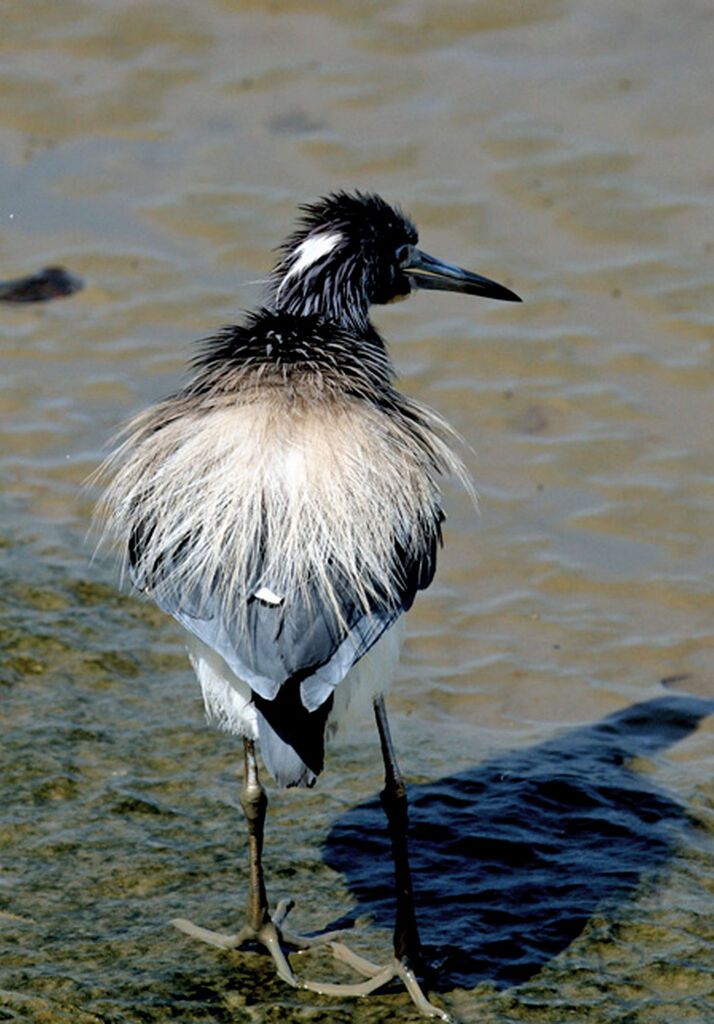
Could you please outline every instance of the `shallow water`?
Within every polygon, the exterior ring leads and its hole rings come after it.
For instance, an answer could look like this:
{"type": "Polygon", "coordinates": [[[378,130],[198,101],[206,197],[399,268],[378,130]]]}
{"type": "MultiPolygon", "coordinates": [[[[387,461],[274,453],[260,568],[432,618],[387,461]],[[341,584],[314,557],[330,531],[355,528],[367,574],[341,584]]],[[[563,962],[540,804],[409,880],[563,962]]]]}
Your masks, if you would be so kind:
{"type": "MultiPolygon", "coordinates": [[[[237,745],[206,726],[177,628],[158,611],[117,590],[110,564],[91,560],[86,534],[94,495],[81,488],[116,425],[179,381],[193,342],[254,303],[297,203],[338,187],[375,188],[413,213],[426,250],[503,281],[526,298],[520,308],[431,293],[376,313],[408,391],[443,411],[467,440],[482,511],[450,487],[445,546],[436,583],[410,613],[409,638],[390,704],[401,764],[413,787],[413,846],[425,941],[435,965],[438,996],[461,1021],[707,1022],[714,995],[714,863],[712,569],[712,115],[714,20],[710,3],[540,2],[206,2],[5,0],[0,49],[0,279],[61,263],[86,281],[82,293],[41,306],[3,306],[0,436],[0,1021],[408,1021],[420,1019],[398,987],[360,1003],[291,992],[257,955],[218,953],[171,932],[165,923],[179,913],[213,927],[232,928],[241,910],[247,863],[236,781],[237,745]]],[[[293,927],[308,930],[356,917],[355,948],[376,957],[389,954],[388,882],[372,799],[381,785],[376,731],[366,722],[329,754],[328,768],[314,792],[270,792],[267,859],[270,897],[296,896],[293,927]]],[[[299,967],[304,974],[334,973],[319,957],[299,967]]]]}

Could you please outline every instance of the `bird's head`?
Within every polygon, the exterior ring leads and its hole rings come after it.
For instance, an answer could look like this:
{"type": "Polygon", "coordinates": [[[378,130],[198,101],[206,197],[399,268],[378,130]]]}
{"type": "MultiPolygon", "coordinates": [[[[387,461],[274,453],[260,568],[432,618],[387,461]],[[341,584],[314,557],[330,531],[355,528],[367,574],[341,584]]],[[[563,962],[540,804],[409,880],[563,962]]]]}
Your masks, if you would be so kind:
{"type": "Polygon", "coordinates": [[[413,223],[400,211],[375,194],[339,192],[302,207],[302,218],[297,229],[281,248],[281,257],[272,277],[273,303],[276,309],[298,315],[314,313],[361,328],[367,326],[369,306],[407,297],[415,289],[445,290],[509,301],[521,301],[512,291],[486,278],[438,260],[418,249],[418,233],[413,223]]]}

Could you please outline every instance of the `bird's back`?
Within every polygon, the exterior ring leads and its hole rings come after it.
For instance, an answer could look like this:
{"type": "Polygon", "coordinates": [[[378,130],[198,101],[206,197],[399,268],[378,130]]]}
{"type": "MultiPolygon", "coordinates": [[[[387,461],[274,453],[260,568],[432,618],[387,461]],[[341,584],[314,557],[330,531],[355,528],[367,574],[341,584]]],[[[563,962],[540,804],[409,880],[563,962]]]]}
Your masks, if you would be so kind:
{"type": "MultiPolygon", "coordinates": [[[[266,721],[281,715],[294,718],[296,701],[311,715],[320,711],[351,667],[411,603],[417,590],[431,582],[442,518],[437,475],[462,470],[447,442],[447,429],[434,414],[394,390],[385,361],[378,386],[359,387],[359,375],[345,373],[322,336],[318,346],[305,337],[305,318],[263,316],[246,328],[233,328],[208,347],[193,379],[180,394],[136,417],[115,457],[120,464],[105,500],[109,532],[117,539],[133,582],[221,657],[237,677],[247,682],[266,721]],[[235,360],[212,358],[218,345],[231,345],[235,360]],[[273,358],[276,344],[290,354],[281,361],[273,358]],[[289,329],[300,333],[288,345],[289,329]]],[[[350,337],[341,330],[334,343],[348,349],[350,337]]],[[[362,362],[362,377],[375,370],[362,362]]]]}

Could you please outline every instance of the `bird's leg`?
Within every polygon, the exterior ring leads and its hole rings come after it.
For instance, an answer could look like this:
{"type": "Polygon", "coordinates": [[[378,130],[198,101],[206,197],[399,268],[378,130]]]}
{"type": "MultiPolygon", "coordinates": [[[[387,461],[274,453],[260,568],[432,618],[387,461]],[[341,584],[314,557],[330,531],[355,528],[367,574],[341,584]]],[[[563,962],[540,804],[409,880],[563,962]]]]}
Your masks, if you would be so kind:
{"type": "Polygon", "coordinates": [[[451,1019],[447,1013],[430,1002],[425,995],[415,973],[422,965],[419,938],[413,899],[413,893],[407,843],[408,812],[406,788],[395,756],[383,697],[381,695],[373,702],[385,768],[385,786],[380,796],[387,817],[394,862],[397,906],[394,933],[394,959],[385,966],[380,966],[355,954],[339,941],[329,941],[334,957],[365,976],[368,980],[355,984],[302,981],[302,987],[327,995],[366,996],[396,978],[402,981],[417,1008],[426,1016],[438,1018],[447,1024],[451,1019]]]}
{"type": "MultiPolygon", "coordinates": [[[[240,802],[248,823],[249,837],[250,876],[247,897],[247,922],[242,932],[250,931],[249,937],[267,946],[283,977],[273,946],[278,948],[281,942],[300,950],[327,943],[342,932],[332,931],[312,937],[292,934],[281,927],[283,922],[294,905],[293,900],[281,900],[271,918],[269,911],[262,865],[263,835],[268,799],[260,780],[255,754],[254,741],[244,738],[244,771],[240,802]]],[[[290,970],[286,959],[281,955],[285,967],[290,970]]],[[[291,970],[292,984],[296,983],[291,970]]]]}
{"type": "Polygon", "coordinates": [[[244,737],[244,765],[243,782],[240,794],[240,802],[248,823],[249,839],[250,873],[246,911],[246,923],[236,934],[224,934],[200,927],[185,919],[173,919],[172,924],[186,934],[222,949],[235,949],[252,942],[262,945],[272,957],[279,976],[290,985],[297,985],[296,978],[282,949],[281,940],[285,940],[301,949],[306,945],[295,937],[285,935],[280,930],[280,925],[292,907],[292,901],[285,900],[279,904],[272,920],[269,912],[262,866],[262,854],[264,827],[267,805],[267,797],[259,778],[254,741],[244,737]]]}
{"type": "Polygon", "coordinates": [[[249,833],[250,876],[247,897],[247,924],[257,931],[270,919],[262,866],[262,855],[265,819],[267,806],[267,796],[260,780],[255,756],[254,741],[244,737],[244,767],[243,782],[240,794],[240,803],[247,821],[249,833]]]}
{"type": "Polygon", "coordinates": [[[419,942],[413,906],[406,842],[406,791],[394,757],[382,698],[374,703],[385,762],[386,782],[382,800],[387,812],[394,855],[397,884],[397,920],[395,928],[395,958],[385,966],[377,965],[354,953],[337,938],[343,933],[333,931],[314,936],[302,936],[289,933],[281,926],[293,905],[291,900],[282,900],[270,917],[262,868],[263,833],[268,799],[260,782],[255,756],[254,741],[244,738],[244,771],[240,802],[248,822],[250,866],[246,922],[236,934],[225,934],[200,927],[185,919],[173,919],[172,924],[186,934],[222,949],[236,949],[252,943],[260,945],[271,955],[279,977],[288,984],[328,995],[361,996],[371,993],[394,979],[401,979],[418,1009],[426,1015],[448,1022],[449,1016],[427,1000],[416,977],[414,965],[419,963],[419,942]],[[300,951],[321,945],[327,945],[335,958],[351,967],[368,980],[355,984],[312,982],[297,979],[283,950],[283,944],[300,951]]]}
{"type": "Polygon", "coordinates": [[[240,802],[248,824],[250,873],[246,907],[246,922],[237,933],[227,934],[204,928],[182,918],[174,919],[171,923],[184,933],[221,949],[236,949],[252,943],[262,946],[271,956],[279,976],[290,985],[295,986],[299,984],[283,951],[283,944],[302,950],[317,945],[330,943],[341,932],[330,932],[313,938],[295,935],[286,931],[281,925],[294,905],[292,900],[280,900],[272,917],[269,911],[262,866],[262,856],[264,829],[268,799],[259,777],[254,741],[244,737],[244,768],[240,802]]]}
{"type": "Polygon", "coordinates": [[[373,702],[385,769],[385,785],[380,795],[380,799],[386,814],[394,861],[396,896],[396,915],[394,933],[394,949],[396,958],[412,969],[423,967],[414,905],[413,891],[407,844],[408,818],[407,792],[395,755],[383,697],[381,695],[373,702]]]}

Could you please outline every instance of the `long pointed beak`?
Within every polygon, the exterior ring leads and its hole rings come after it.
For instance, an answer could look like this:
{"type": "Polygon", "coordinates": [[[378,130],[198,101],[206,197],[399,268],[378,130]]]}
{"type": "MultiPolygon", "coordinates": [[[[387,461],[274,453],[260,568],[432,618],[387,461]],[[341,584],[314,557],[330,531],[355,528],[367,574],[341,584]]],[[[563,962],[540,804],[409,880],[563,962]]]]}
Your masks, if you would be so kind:
{"type": "Polygon", "coordinates": [[[509,289],[490,279],[439,260],[420,250],[413,248],[401,267],[413,287],[421,289],[452,291],[504,301],[521,302],[521,298],[509,289]]]}

